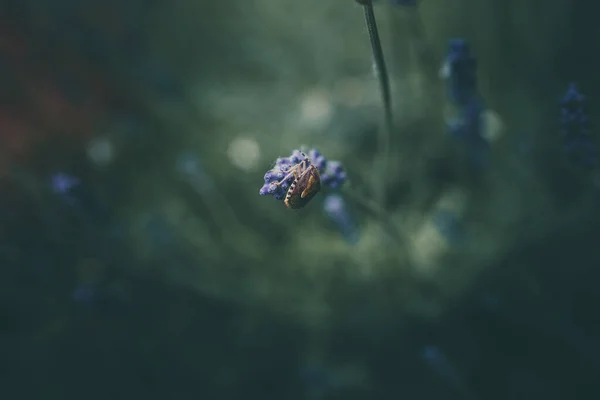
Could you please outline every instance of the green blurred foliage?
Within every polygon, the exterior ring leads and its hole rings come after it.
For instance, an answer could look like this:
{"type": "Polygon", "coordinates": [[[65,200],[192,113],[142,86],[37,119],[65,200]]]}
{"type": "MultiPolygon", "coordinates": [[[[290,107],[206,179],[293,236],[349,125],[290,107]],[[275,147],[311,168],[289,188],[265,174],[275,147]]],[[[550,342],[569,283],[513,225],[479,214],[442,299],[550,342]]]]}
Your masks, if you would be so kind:
{"type": "MultiPolygon", "coordinates": [[[[361,8],[351,0],[263,0],[181,1],[144,3],[131,18],[141,38],[139,59],[109,41],[109,54],[98,62],[84,57],[76,46],[39,21],[13,19],[38,47],[62,51],[36,51],[33,59],[54,71],[72,65],[109,77],[97,84],[111,93],[88,132],[71,139],[47,137],[35,142],[32,158],[15,168],[11,183],[22,192],[3,200],[15,210],[10,238],[21,245],[2,248],[4,260],[3,298],[18,300],[5,319],[18,328],[6,331],[18,346],[36,352],[36,381],[60,398],[77,391],[62,387],[60,378],[41,378],[66,353],[77,390],[98,382],[76,368],[90,351],[100,374],[113,369],[132,379],[122,396],[169,396],[198,379],[214,399],[240,398],[241,389],[266,397],[276,393],[304,399],[307,391],[296,371],[305,363],[335,370],[334,393],[345,398],[385,398],[384,393],[406,393],[439,398],[453,383],[436,383],[417,351],[431,337],[422,335],[423,320],[441,324],[431,341],[458,339],[449,351],[480,385],[499,382],[478,371],[484,347],[499,360],[489,368],[543,394],[549,392],[536,376],[555,377],[554,371],[513,370],[515,361],[502,358],[505,350],[515,358],[525,353],[540,331],[550,331],[564,343],[569,334],[555,327],[562,322],[538,314],[540,309],[560,307],[542,301],[556,292],[576,292],[574,285],[563,288],[560,265],[546,283],[540,276],[553,257],[583,274],[587,269],[559,251],[565,239],[551,237],[557,232],[572,232],[569,243],[580,251],[594,252],[577,240],[594,232],[594,175],[573,170],[560,156],[556,101],[570,80],[580,80],[590,93],[599,91],[594,71],[572,47],[575,40],[598,37],[596,27],[576,28],[571,20],[583,12],[570,1],[424,1],[418,11],[382,5],[376,10],[393,85],[394,122],[387,174],[379,174],[378,129],[382,111],[361,8]],[[322,211],[326,190],[297,213],[258,193],[264,174],[278,158],[303,145],[319,148],[327,158],[342,161],[351,180],[343,191],[359,233],[358,243],[348,243],[322,211]],[[485,99],[492,152],[489,169],[477,173],[466,164],[457,145],[446,135],[444,123],[451,112],[438,74],[450,36],[469,39],[479,62],[480,88],[485,99]],[[465,315],[459,306],[480,304],[479,282],[515,288],[523,296],[500,307],[506,348],[512,346],[510,330],[533,329],[512,353],[496,344],[496,330],[476,324],[481,314],[465,315]],[[79,209],[52,193],[46,182],[49,173],[64,169],[80,174],[94,199],[107,204],[103,214],[88,202],[79,209]],[[134,297],[100,315],[70,303],[71,287],[101,283],[134,297]],[[55,285],[47,289],[45,279],[26,284],[23,294],[6,282],[19,282],[17,268],[51,248],[55,285]],[[458,245],[440,232],[432,219],[439,210],[451,210],[462,222],[464,239],[458,245]],[[113,152],[108,163],[90,162],[89,145],[96,139],[108,140],[113,152]],[[456,343],[470,343],[475,336],[483,344],[464,353],[456,343]],[[118,123],[123,113],[136,121],[131,132],[118,123]],[[40,333],[32,336],[18,309],[24,311],[40,333]],[[373,192],[383,184],[387,195],[382,205],[373,192]],[[399,384],[396,367],[406,379],[399,384]]],[[[540,345],[530,359],[544,358],[546,348],[540,345]]],[[[28,367],[25,359],[11,372],[16,375],[28,367]]]]}
{"type": "Polygon", "coordinates": [[[427,0],[418,10],[381,6],[377,11],[393,82],[395,123],[390,154],[392,160],[387,176],[377,175],[377,128],[381,109],[360,7],[349,1],[304,1],[215,3],[181,2],[155,13],[161,18],[151,30],[153,48],[186,78],[185,100],[159,106],[170,128],[167,145],[174,153],[166,162],[174,165],[177,152],[190,151],[197,155],[214,187],[204,192],[185,195],[161,182],[178,179],[150,178],[150,186],[160,181],[160,193],[148,204],[146,190],[135,191],[145,199],[145,206],[160,211],[191,245],[201,267],[189,269],[183,280],[199,290],[243,302],[263,303],[304,318],[324,321],[337,308],[336,299],[365,287],[375,292],[383,281],[396,288],[387,295],[388,306],[399,312],[410,310],[438,314],[447,298],[459,293],[491,262],[518,242],[541,234],[584,213],[586,198],[565,210],[553,199],[547,178],[540,169],[541,150],[555,145],[553,134],[537,134],[551,125],[554,111],[548,109],[549,100],[557,96],[564,85],[555,79],[558,72],[547,60],[568,46],[569,24],[548,23],[563,10],[569,10],[568,3],[553,2],[546,7],[547,19],[523,17],[537,12],[534,5],[496,8],[491,2],[448,4],[427,0]],[[329,158],[342,160],[352,181],[346,191],[360,230],[360,242],[348,246],[323,215],[319,198],[301,212],[293,212],[269,198],[258,197],[262,174],[280,157],[303,144],[317,147],[329,158]],[[444,122],[448,111],[438,73],[449,37],[464,37],[472,43],[479,62],[482,91],[490,112],[489,129],[500,138],[493,142],[492,167],[480,175],[469,170],[445,133],[444,122]],[[431,216],[438,207],[451,208],[465,221],[468,240],[463,246],[451,246],[430,223],[431,216]],[[373,189],[383,179],[388,190],[386,205],[373,204],[373,189]],[[530,130],[536,139],[532,153],[522,155],[516,150],[530,130]],[[423,279],[436,285],[439,299],[421,295],[423,279]],[[390,235],[390,223],[398,236],[390,235]]]}

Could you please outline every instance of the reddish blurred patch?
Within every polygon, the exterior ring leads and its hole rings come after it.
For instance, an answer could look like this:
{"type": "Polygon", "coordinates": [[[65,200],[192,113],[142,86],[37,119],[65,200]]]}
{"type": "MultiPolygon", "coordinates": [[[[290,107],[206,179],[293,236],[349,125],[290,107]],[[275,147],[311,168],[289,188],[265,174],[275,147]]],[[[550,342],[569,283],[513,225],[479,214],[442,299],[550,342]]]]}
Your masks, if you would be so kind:
{"type": "Polygon", "coordinates": [[[43,43],[36,43],[36,38],[28,37],[20,27],[14,24],[6,23],[0,17],[0,56],[5,64],[2,69],[0,78],[9,84],[11,89],[0,95],[0,180],[4,177],[9,164],[16,162],[23,163],[31,156],[34,148],[50,149],[52,144],[56,139],[67,140],[77,147],[79,142],[84,143],[93,133],[96,125],[106,117],[109,100],[107,88],[108,79],[99,71],[78,58],[78,54],[51,53],[53,57],[48,57],[48,52],[43,43]]]}
{"type": "Polygon", "coordinates": [[[27,96],[30,100],[30,118],[42,127],[46,133],[42,139],[49,139],[54,135],[73,136],[75,140],[88,138],[92,133],[96,122],[104,117],[105,101],[102,91],[95,87],[94,82],[77,79],[77,75],[69,75],[83,95],[78,99],[70,99],[62,88],[50,78],[31,77],[24,82],[27,96]]]}
{"type": "Polygon", "coordinates": [[[7,112],[7,110],[0,110],[0,140],[3,152],[16,156],[21,156],[25,154],[27,147],[27,139],[34,136],[33,129],[28,123],[24,116],[7,112]]]}

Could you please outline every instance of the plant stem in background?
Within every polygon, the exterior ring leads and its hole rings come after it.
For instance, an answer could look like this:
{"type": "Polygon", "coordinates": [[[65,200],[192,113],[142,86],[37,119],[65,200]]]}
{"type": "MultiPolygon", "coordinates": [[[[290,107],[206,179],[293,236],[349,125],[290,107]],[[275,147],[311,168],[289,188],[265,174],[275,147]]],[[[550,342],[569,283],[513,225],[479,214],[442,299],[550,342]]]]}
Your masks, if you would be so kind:
{"type": "Polygon", "coordinates": [[[378,166],[379,170],[375,173],[379,178],[378,182],[382,185],[377,189],[377,200],[385,208],[386,194],[386,180],[389,155],[390,140],[392,129],[392,120],[391,95],[389,79],[375,17],[372,0],[357,0],[363,7],[365,18],[365,22],[368,30],[373,56],[375,72],[379,81],[384,111],[384,116],[383,127],[379,131],[379,162],[378,166]]]}
{"type": "Polygon", "coordinates": [[[402,231],[398,228],[388,214],[378,203],[374,202],[369,199],[362,196],[348,184],[343,189],[343,191],[348,200],[349,200],[377,219],[386,232],[402,249],[405,246],[406,240],[405,236],[402,231]]]}

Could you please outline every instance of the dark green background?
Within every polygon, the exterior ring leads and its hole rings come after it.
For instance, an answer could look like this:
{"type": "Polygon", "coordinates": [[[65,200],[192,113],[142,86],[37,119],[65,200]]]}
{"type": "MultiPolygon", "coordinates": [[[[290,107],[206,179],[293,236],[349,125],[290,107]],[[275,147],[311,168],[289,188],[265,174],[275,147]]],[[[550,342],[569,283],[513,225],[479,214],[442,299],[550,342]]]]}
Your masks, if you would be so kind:
{"type": "Polygon", "coordinates": [[[376,11],[393,86],[395,120],[389,174],[378,173],[377,125],[381,109],[360,7],[350,0],[92,1],[16,1],[0,0],[0,110],[31,128],[23,136],[24,148],[13,147],[16,131],[0,120],[3,174],[0,187],[0,398],[5,399],[374,399],[596,399],[600,393],[600,328],[597,282],[600,264],[597,171],[581,171],[562,156],[558,101],[571,81],[587,95],[593,128],[600,103],[597,6],[593,1],[424,0],[418,11],[379,5],[376,11]],[[361,238],[357,244],[347,244],[321,210],[325,192],[299,213],[287,210],[277,201],[257,195],[263,175],[277,158],[304,144],[317,147],[329,158],[343,161],[350,178],[345,197],[361,238]],[[487,105],[502,122],[501,137],[493,145],[490,167],[480,172],[467,167],[456,144],[445,136],[443,123],[448,110],[438,73],[449,37],[465,37],[478,58],[479,87],[487,105]],[[452,246],[439,235],[424,239],[419,236],[441,198],[456,192],[450,207],[460,208],[466,242],[452,246]],[[246,169],[237,168],[228,155],[228,147],[239,136],[254,141],[261,153],[246,169]],[[314,92],[332,108],[328,119],[313,122],[300,118],[300,103],[314,92]],[[57,88],[57,96],[73,106],[54,120],[35,117],[53,107],[39,103],[45,83],[57,88]],[[91,164],[85,149],[96,137],[109,141],[116,153],[110,165],[91,164]],[[82,182],[67,196],[54,194],[48,182],[57,171],[77,176],[82,182]],[[363,101],[349,106],[336,90],[348,77],[363,90],[363,101]],[[204,172],[191,178],[176,169],[181,157],[196,158],[204,172]],[[446,359],[436,366],[422,357],[425,346],[439,346],[446,359]],[[388,189],[385,204],[370,205],[381,182],[388,189]],[[94,299],[74,300],[75,289],[92,287],[94,299]],[[84,125],[75,123],[85,104],[92,110],[84,125]]]}

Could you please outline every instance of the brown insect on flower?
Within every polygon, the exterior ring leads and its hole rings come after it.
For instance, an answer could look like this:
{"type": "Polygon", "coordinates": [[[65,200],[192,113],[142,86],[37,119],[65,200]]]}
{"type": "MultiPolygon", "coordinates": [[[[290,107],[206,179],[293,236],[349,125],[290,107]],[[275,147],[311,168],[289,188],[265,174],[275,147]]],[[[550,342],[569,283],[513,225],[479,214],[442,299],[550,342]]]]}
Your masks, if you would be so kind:
{"type": "Polygon", "coordinates": [[[281,157],[276,160],[275,164],[264,176],[264,183],[259,190],[260,196],[270,196],[279,201],[283,200],[285,206],[291,209],[301,209],[320,191],[323,185],[331,189],[339,189],[347,179],[346,173],[339,161],[328,161],[316,148],[310,148],[306,153],[296,148],[289,157],[281,157]]]}
{"type": "Polygon", "coordinates": [[[305,206],[321,189],[321,180],[318,168],[311,164],[310,159],[303,154],[304,160],[282,171],[287,174],[282,180],[274,184],[279,185],[287,180],[293,175],[294,179],[287,191],[284,200],[285,206],[291,209],[299,209],[305,206]]]}

